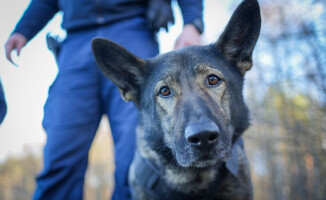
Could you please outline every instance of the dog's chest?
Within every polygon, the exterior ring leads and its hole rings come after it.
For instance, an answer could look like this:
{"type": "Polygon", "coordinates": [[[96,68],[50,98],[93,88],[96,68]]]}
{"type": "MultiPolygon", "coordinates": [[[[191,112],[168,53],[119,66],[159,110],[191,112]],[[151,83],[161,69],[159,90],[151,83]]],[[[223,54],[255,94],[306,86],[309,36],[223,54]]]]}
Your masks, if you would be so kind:
{"type": "Polygon", "coordinates": [[[205,170],[201,171],[193,170],[182,170],[167,168],[165,172],[164,179],[166,180],[167,184],[171,186],[177,190],[186,193],[197,192],[208,189],[212,183],[216,180],[217,176],[217,168],[212,168],[205,170]]]}

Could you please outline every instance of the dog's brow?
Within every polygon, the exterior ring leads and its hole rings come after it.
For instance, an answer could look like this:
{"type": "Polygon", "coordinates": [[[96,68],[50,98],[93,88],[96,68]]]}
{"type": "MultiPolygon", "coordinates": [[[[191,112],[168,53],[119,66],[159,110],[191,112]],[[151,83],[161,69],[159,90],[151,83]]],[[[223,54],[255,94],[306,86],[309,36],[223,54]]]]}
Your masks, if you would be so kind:
{"type": "Polygon", "coordinates": [[[194,69],[194,70],[196,74],[203,74],[214,73],[220,77],[221,78],[223,78],[224,77],[222,72],[214,68],[209,66],[210,65],[201,64],[199,64],[195,66],[194,69]]]}
{"type": "Polygon", "coordinates": [[[203,64],[197,64],[194,68],[195,73],[207,73],[213,70],[216,71],[218,71],[220,74],[219,70],[215,69],[216,68],[209,66],[211,65],[203,64]]]}
{"type": "Polygon", "coordinates": [[[195,73],[207,73],[209,71],[210,67],[206,65],[202,64],[199,64],[195,66],[194,69],[195,73]]]}
{"type": "Polygon", "coordinates": [[[165,77],[156,84],[155,89],[157,91],[163,86],[167,85],[169,83],[173,82],[173,78],[171,76],[167,76],[165,77]]]}

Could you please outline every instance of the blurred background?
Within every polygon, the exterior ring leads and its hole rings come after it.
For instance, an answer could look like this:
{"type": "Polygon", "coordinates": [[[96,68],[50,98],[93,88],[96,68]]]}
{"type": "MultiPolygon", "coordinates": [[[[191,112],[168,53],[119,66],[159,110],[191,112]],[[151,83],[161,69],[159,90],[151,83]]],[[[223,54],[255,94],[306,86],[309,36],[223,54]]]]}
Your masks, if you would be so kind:
{"type": "MultiPolygon", "coordinates": [[[[245,99],[251,111],[252,125],[245,134],[245,146],[250,162],[256,200],[326,200],[326,0],[260,0],[262,19],[262,27],[261,34],[254,52],[254,67],[246,74],[245,89],[245,99]]],[[[42,169],[42,149],[45,142],[45,134],[42,128],[43,106],[47,96],[47,91],[55,77],[57,70],[53,56],[47,49],[44,36],[49,32],[63,36],[66,34],[59,28],[62,17],[60,12],[23,50],[20,57],[14,57],[18,68],[6,61],[3,45],[29,3],[29,0],[1,1],[0,11],[1,25],[0,40],[0,76],[3,84],[8,106],[7,116],[0,128],[0,200],[19,200],[30,199],[34,189],[34,177],[42,169]]],[[[109,199],[114,181],[112,175],[114,168],[112,153],[112,144],[107,118],[104,117],[90,151],[90,164],[86,175],[85,192],[85,199],[109,199]]],[[[241,0],[204,0],[204,17],[206,28],[202,38],[204,44],[209,44],[217,40],[232,13],[241,0]]],[[[161,31],[158,36],[161,47],[161,54],[171,50],[175,40],[182,28],[182,19],[178,5],[174,1],[173,6],[176,23],[170,27],[170,33],[161,31]]]]}

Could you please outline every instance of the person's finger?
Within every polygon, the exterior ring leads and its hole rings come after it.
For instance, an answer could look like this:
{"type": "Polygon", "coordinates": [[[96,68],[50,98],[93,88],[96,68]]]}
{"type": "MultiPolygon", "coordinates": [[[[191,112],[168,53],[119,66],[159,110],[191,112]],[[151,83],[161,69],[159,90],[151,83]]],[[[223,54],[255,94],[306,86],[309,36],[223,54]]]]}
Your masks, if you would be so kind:
{"type": "Polygon", "coordinates": [[[19,40],[16,45],[17,56],[19,56],[22,48],[25,44],[25,42],[21,40],[19,40]]]}
{"type": "Polygon", "coordinates": [[[16,49],[15,48],[15,44],[13,40],[9,40],[5,45],[6,58],[9,59],[7,60],[14,64],[12,60],[11,54],[12,50],[16,49]]]}

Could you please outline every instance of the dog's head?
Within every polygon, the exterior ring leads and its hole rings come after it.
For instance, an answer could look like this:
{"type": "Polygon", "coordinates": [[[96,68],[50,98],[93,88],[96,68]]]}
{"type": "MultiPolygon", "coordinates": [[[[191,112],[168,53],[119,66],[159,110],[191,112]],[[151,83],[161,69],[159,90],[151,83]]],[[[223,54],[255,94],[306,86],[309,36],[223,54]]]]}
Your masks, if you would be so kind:
{"type": "Polygon", "coordinates": [[[170,155],[182,167],[207,167],[226,160],[230,157],[232,144],[249,126],[248,111],[243,99],[242,91],[244,75],[252,67],[252,53],[259,34],[261,21],[259,6],[256,0],[244,0],[236,10],[223,33],[217,42],[208,46],[193,46],[161,55],[149,60],[144,60],[135,56],[119,45],[105,39],[97,38],[93,40],[92,46],[95,57],[100,68],[103,72],[120,90],[123,99],[134,102],[141,112],[141,122],[145,130],[145,136],[150,147],[157,152],[163,151],[160,147],[165,146],[168,152],[162,153],[166,156],[170,155]]]}

